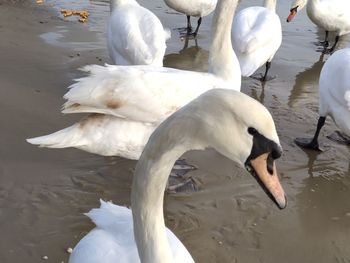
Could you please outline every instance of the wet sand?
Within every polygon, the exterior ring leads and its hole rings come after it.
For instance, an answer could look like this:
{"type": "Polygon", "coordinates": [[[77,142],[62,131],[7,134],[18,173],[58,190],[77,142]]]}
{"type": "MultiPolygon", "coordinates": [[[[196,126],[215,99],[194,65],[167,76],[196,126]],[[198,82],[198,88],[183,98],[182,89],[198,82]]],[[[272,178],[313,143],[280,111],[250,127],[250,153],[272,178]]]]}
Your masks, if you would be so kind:
{"type": "MultiPolygon", "coordinates": [[[[327,55],[322,58],[314,42],[323,39],[323,34],[307,19],[305,11],[301,12],[292,24],[284,22],[289,10],[289,3],[282,2],[278,7],[283,29],[283,43],[274,60],[270,72],[278,77],[262,87],[261,82],[248,78],[243,79],[242,91],[262,102],[273,114],[284,150],[278,166],[289,203],[287,209],[279,211],[248,173],[230,161],[211,150],[190,152],[185,155],[187,160],[200,168],[189,174],[200,184],[200,192],[186,194],[166,195],[165,214],[167,224],[185,244],[197,262],[350,262],[350,182],[349,147],[341,145],[327,139],[325,135],[331,134],[337,128],[329,118],[320,140],[326,151],[320,154],[304,151],[294,145],[293,138],[313,134],[318,116],[318,76],[327,55]]],[[[49,133],[70,125],[82,117],[77,115],[62,115],[59,110],[63,102],[62,96],[73,79],[82,75],[77,69],[85,64],[110,62],[104,43],[104,23],[108,15],[108,2],[94,1],[86,6],[92,14],[90,24],[80,24],[72,19],[64,20],[48,3],[42,6],[28,3],[9,4],[2,1],[0,7],[0,116],[2,121],[0,128],[0,228],[2,235],[0,242],[0,262],[40,262],[43,256],[48,256],[47,262],[67,262],[69,256],[66,249],[75,245],[94,225],[82,214],[99,205],[99,199],[111,200],[115,203],[128,205],[133,169],[137,162],[119,158],[105,158],[73,149],[40,149],[25,142],[25,138],[49,133]]],[[[197,41],[190,40],[187,49],[182,50],[185,43],[174,29],[168,46],[165,64],[169,66],[206,71],[207,64],[210,24],[211,18],[206,18],[197,41]]],[[[162,1],[139,1],[159,16],[164,25],[172,29],[184,25],[185,17],[169,10],[162,1]]],[[[350,42],[345,37],[340,46],[345,46],[350,42]]],[[[244,1],[245,6],[253,5],[254,1],[244,1]]]]}

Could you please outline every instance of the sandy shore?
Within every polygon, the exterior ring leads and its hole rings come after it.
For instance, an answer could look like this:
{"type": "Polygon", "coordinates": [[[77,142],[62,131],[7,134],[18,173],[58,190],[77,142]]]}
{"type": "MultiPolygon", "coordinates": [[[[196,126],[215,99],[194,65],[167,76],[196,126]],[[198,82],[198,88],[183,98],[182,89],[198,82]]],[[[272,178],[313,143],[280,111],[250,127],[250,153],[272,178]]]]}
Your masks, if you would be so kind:
{"type": "MultiPolygon", "coordinates": [[[[313,132],[317,115],[317,79],[324,60],[315,50],[313,40],[323,38],[323,32],[319,33],[301,13],[298,21],[288,26],[284,25],[284,41],[272,65],[271,72],[279,77],[262,87],[260,82],[248,78],[243,80],[243,92],[259,100],[270,109],[274,117],[284,149],[284,154],[278,164],[289,200],[289,208],[280,212],[251,177],[233,163],[212,151],[197,152],[186,154],[187,160],[201,168],[190,175],[199,183],[201,191],[193,194],[167,195],[165,211],[167,224],[182,240],[197,262],[247,262],[252,263],[273,262],[348,262],[350,258],[349,244],[350,240],[350,205],[348,196],[350,185],[349,148],[329,141],[324,136],[336,129],[332,121],[327,121],[327,126],[323,132],[322,143],[326,143],[326,151],[320,155],[302,151],[293,144],[294,137],[313,132]]],[[[59,13],[49,6],[32,4],[26,1],[13,3],[0,1],[0,156],[0,262],[39,262],[43,256],[48,256],[47,262],[67,262],[68,256],[66,249],[75,245],[93,226],[83,213],[99,205],[99,197],[120,204],[129,204],[130,185],[135,161],[118,158],[104,158],[73,149],[40,149],[25,142],[26,138],[46,134],[70,125],[82,117],[75,115],[64,116],[59,112],[63,101],[62,96],[74,78],[81,76],[77,68],[87,64],[102,64],[109,61],[103,38],[90,30],[87,25],[62,19],[59,13]]],[[[175,32],[169,45],[171,53],[165,60],[167,65],[205,70],[208,50],[210,20],[206,20],[198,40],[199,46],[181,50],[183,45],[175,32]]],[[[181,24],[186,18],[163,10],[163,5],[148,2],[168,26],[181,24]]],[[[282,3],[284,9],[288,11],[289,4],[282,3]]]]}

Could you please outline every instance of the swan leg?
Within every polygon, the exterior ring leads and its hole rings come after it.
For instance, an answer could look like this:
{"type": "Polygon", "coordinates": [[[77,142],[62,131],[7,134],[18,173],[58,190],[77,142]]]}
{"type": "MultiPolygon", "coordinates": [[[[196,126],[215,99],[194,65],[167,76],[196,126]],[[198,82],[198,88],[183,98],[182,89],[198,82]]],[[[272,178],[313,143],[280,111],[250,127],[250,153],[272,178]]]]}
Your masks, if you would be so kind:
{"type": "Polygon", "coordinates": [[[264,81],[265,83],[267,76],[267,74],[271,66],[271,62],[267,61],[266,63],[266,67],[264,77],[263,75],[262,81],[264,81]]]}
{"type": "Polygon", "coordinates": [[[320,41],[320,44],[324,46],[324,47],[328,47],[329,43],[328,40],[328,36],[329,32],[327,31],[325,31],[325,40],[324,41],[320,41]]]}
{"type": "Polygon", "coordinates": [[[301,147],[318,151],[322,151],[319,146],[318,139],[319,134],[322,127],[324,126],[326,118],[321,116],[318,120],[317,127],[316,131],[313,138],[312,139],[304,138],[296,138],[295,141],[296,144],[301,147]]]}
{"type": "Polygon", "coordinates": [[[326,53],[330,54],[333,53],[334,50],[338,42],[340,37],[337,35],[335,39],[335,43],[333,45],[330,49],[326,49],[325,52],[326,53]]]}
{"type": "Polygon", "coordinates": [[[192,30],[192,27],[190,19],[190,17],[191,16],[187,15],[187,31],[189,34],[192,30]]]}
{"type": "Polygon", "coordinates": [[[266,65],[265,72],[263,75],[262,73],[251,75],[250,77],[254,79],[258,80],[262,82],[264,82],[272,80],[276,78],[276,76],[268,76],[268,72],[271,66],[271,62],[267,61],[269,62],[266,62],[265,67],[266,65]]]}
{"type": "Polygon", "coordinates": [[[202,17],[200,17],[197,22],[197,26],[195,32],[193,34],[195,37],[198,33],[198,31],[202,21],[202,17]]]}

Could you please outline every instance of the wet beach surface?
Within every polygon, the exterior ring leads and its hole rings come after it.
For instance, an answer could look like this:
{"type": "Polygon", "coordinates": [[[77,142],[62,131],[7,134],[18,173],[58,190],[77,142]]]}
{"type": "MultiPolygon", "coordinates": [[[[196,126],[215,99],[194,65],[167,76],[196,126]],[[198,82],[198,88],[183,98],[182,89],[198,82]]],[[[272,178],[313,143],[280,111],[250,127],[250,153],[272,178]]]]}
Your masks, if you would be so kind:
{"type": "MultiPolygon", "coordinates": [[[[102,1],[48,1],[43,5],[0,1],[0,207],[0,262],[40,262],[43,256],[48,256],[47,262],[67,262],[69,256],[66,249],[75,245],[94,225],[82,214],[99,205],[100,198],[122,205],[129,205],[130,188],[135,161],[114,157],[101,157],[74,149],[41,149],[25,142],[25,138],[47,134],[72,124],[84,115],[62,115],[59,110],[64,101],[62,97],[72,80],[83,75],[77,69],[83,65],[110,63],[105,43],[105,24],[109,14],[109,3],[102,1]],[[58,8],[71,8],[88,9],[91,14],[88,23],[80,25],[75,18],[63,19],[58,8]]],[[[165,208],[166,222],[186,246],[197,262],[311,262],[350,262],[350,147],[333,142],[325,137],[338,129],[329,117],[319,139],[325,151],[321,154],[302,150],[293,143],[294,137],[313,136],[318,116],[318,77],[324,61],[329,57],[318,52],[316,42],[324,39],[324,32],[319,31],[308,19],[304,9],[289,25],[285,22],[290,6],[290,1],[280,1],[277,11],[280,16],[283,30],[283,42],[272,63],[270,74],[277,77],[263,86],[261,82],[250,78],[243,78],[242,91],[262,102],[273,114],[284,152],[278,164],[283,186],[288,196],[288,207],[281,211],[271,202],[252,177],[242,168],[211,150],[190,152],[185,155],[188,162],[197,166],[198,170],[189,173],[200,186],[199,192],[166,195],[165,208]]],[[[181,39],[175,28],[185,26],[186,16],[171,11],[161,0],[151,1],[142,0],[138,2],[153,11],[172,32],[165,58],[165,66],[206,71],[210,37],[211,16],[204,18],[197,41],[181,39]]],[[[240,8],[260,3],[256,1],[245,0],[240,8]]],[[[345,36],[340,43],[340,47],[348,46],[349,40],[345,36]]]]}

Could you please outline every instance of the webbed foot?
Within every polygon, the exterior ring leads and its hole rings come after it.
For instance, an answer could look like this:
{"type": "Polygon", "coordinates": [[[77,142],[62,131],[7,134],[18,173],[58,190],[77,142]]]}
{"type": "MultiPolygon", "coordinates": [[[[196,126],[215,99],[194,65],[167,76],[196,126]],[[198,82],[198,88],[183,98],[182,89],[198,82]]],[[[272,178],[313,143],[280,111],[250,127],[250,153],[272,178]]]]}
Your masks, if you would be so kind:
{"type": "Polygon", "coordinates": [[[319,145],[317,141],[315,142],[310,138],[296,138],[294,141],[298,146],[302,148],[309,149],[322,152],[323,151],[319,146],[319,145]]]}

